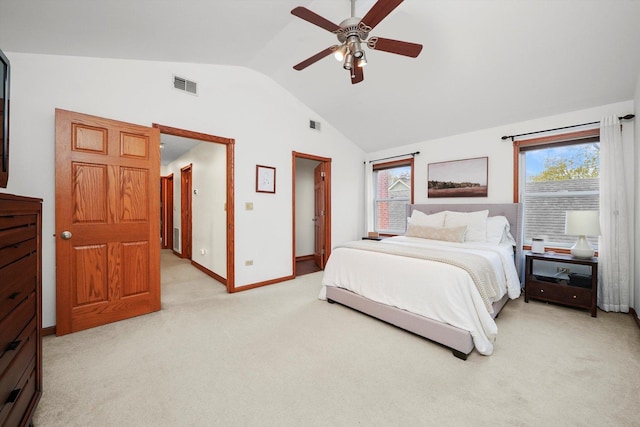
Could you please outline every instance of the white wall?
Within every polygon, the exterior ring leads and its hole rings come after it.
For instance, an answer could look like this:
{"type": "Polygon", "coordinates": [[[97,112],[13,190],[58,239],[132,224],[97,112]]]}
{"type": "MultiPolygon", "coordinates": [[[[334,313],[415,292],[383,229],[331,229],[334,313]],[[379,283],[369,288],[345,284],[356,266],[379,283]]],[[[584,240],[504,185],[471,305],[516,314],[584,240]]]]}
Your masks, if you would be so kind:
{"type": "MultiPolygon", "coordinates": [[[[513,149],[511,140],[501,140],[502,136],[560,127],[570,125],[598,121],[605,115],[624,115],[633,111],[633,101],[629,101],[523,122],[432,140],[367,154],[368,160],[419,151],[422,153],[415,157],[414,194],[415,203],[428,203],[434,201],[427,198],[427,164],[437,162],[488,156],[488,198],[464,198],[438,199],[433,203],[496,203],[513,201],[513,149]]],[[[627,145],[633,145],[633,124],[627,124],[624,128],[624,140],[627,145]]],[[[633,165],[630,163],[629,172],[633,173],[633,165]]]]}
{"type": "Polygon", "coordinates": [[[313,221],[315,214],[314,173],[314,169],[320,162],[302,158],[296,160],[296,212],[295,210],[296,220],[295,238],[296,246],[296,257],[311,255],[315,253],[315,224],[313,221]]]}
{"type": "Polygon", "coordinates": [[[236,287],[292,275],[292,176],[291,152],[296,151],[331,158],[333,183],[350,182],[349,186],[335,185],[332,191],[332,216],[341,220],[333,223],[332,241],[336,243],[357,238],[362,227],[363,203],[353,203],[362,199],[363,180],[360,169],[365,153],[325,121],[321,132],[308,130],[309,119],[323,119],[267,77],[242,67],[24,54],[5,52],[12,63],[11,102],[11,161],[8,187],[0,191],[43,198],[43,327],[55,325],[55,248],[54,244],[55,170],[55,107],[143,125],[156,123],[235,139],[235,173],[236,287]],[[277,167],[277,194],[255,193],[255,164],[277,167]],[[200,95],[194,96],[172,89],[173,74],[198,82],[200,95]],[[244,211],[244,203],[254,202],[254,211],[244,211]],[[245,267],[244,260],[254,259],[254,266],[245,267]]]}

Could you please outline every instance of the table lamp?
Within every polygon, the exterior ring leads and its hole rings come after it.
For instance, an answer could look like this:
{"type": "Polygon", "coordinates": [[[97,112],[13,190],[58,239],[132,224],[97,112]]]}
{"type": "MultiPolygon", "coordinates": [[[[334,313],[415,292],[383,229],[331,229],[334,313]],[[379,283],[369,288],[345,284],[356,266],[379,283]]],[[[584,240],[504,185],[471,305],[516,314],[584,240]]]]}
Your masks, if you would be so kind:
{"type": "Polygon", "coordinates": [[[576,243],[571,249],[571,253],[574,257],[583,258],[590,258],[594,256],[594,249],[587,240],[586,236],[600,236],[599,211],[584,211],[566,211],[565,234],[570,235],[578,236],[576,243]]]}

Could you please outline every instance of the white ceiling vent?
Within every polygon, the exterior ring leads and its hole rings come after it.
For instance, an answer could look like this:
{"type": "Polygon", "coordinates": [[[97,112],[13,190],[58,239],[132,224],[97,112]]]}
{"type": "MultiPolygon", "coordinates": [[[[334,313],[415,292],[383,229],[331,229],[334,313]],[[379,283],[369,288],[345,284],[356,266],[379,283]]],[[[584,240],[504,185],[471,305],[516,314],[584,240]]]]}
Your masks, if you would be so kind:
{"type": "Polygon", "coordinates": [[[197,83],[178,76],[174,76],[174,88],[183,91],[196,95],[197,93],[197,83]]]}

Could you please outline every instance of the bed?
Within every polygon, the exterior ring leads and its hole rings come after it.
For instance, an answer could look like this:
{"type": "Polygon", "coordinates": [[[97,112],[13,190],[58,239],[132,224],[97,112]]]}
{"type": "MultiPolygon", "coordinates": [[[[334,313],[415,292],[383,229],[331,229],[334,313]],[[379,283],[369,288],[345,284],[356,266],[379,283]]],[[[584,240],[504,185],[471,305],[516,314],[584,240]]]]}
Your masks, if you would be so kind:
{"type": "Polygon", "coordinates": [[[520,272],[522,267],[521,228],[522,208],[520,204],[509,203],[505,204],[431,204],[409,205],[407,214],[409,218],[406,235],[388,238],[380,241],[366,240],[345,243],[334,248],[325,268],[319,298],[349,307],[450,348],[456,357],[465,360],[474,349],[484,355],[492,354],[497,332],[496,318],[508,300],[518,298],[520,294],[520,272]],[[506,222],[505,235],[498,241],[496,237],[496,220],[506,222]],[[484,230],[477,225],[485,223],[484,230]]]}

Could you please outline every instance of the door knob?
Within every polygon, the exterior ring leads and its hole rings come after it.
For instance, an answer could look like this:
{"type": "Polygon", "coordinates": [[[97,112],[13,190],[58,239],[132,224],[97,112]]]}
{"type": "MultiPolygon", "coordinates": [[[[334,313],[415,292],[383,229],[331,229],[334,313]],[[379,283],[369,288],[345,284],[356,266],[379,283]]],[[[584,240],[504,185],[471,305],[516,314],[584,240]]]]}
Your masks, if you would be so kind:
{"type": "Polygon", "coordinates": [[[63,231],[61,234],[62,239],[67,240],[71,239],[72,235],[73,234],[69,231],[63,231]]]}

